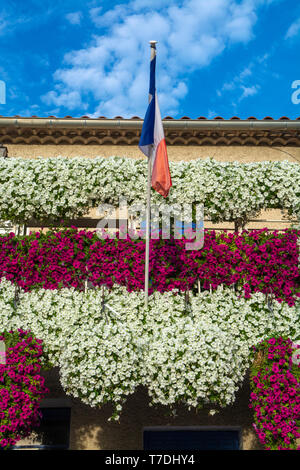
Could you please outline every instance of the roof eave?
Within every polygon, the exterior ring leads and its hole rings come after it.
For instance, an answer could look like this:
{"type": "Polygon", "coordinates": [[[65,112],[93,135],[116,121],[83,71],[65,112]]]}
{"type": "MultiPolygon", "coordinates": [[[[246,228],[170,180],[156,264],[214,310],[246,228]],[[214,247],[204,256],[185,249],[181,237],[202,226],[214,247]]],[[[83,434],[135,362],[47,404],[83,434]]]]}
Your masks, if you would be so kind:
{"type": "MultiPolygon", "coordinates": [[[[143,119],[103,119],[63,118],[31,118],[0,117],[0,127],[30,128],[75,129],[83,128],[106,129],[124,129],[141,130],[143,123],[143,119]]],[[[239,131],[248,130],[285,131],[300,130],[300,120],[223,120],[219,120],[163,119],[163,125],[165,129],[184,129],[201,131],[202,130],[232,130],[239,131]]]]}

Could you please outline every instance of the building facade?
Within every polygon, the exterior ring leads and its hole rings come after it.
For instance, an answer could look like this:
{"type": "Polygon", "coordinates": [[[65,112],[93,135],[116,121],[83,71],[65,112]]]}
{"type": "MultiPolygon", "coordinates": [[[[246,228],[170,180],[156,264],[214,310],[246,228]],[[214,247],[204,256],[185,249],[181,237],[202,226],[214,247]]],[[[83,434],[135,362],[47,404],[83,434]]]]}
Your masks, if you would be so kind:
{"type": "MultiPolygon", "coordinates": [[[[238,393],[236,401],[233,405],[223,409],[212,410],[209,406],[198,412],[191,411],[179,406],[174,415],[167,415],[164,407],[149,407],[146,390],[141,389],[128,399],[119,422],[107,421],[112,411],[110,406],[106,405],[101,409],[94,409],[73,398],[68,397],[60,386],[58,369],[45,372],[46,385],[51,391],[49,399],[43,401],[45,435],[19,442],[18,446],[39,445],[50,445],[72,449],[106,449],[143,449],[149,432],[176,430],[180,432],[192,430],[207,433],[214,431],[222,431],[221,435],[215,434],[213,448],[220,446],[226,441],[226,432],[235,432],[239,439],[238,444],[242,449],[261,449],[252,426],[252,411],[248,408],[250,388],[248,378],[238,393]],[[48,435],[50,427],[49,422],[57,429],[56,433],[48,435]]],[[[284,117],[278,120],[267,117],[263,121],[252,118],[245,120],[234,118],[227,120],[220,118],[209,120],[202,118],[195,120],[184,117],[178,120],[167,117],[163,121],[170,162],[211,157],[220,161],[254,162],[286,160],[300,163],[300,118],[292,121],[284,117]]],[[[97,119],[65,117],[61,119],[51,116],[47,118],[24,118],[16,117],[0,117],[0,141],[8,150],[8,158],[13,157],[31,158],[57,156],[91,158],[98,156],[108,157],[114,155],[138,159],[144,157],[138,148],[138,143],[143,121],[139,118],[125,119],[119,117],[108,119],[101,117],[97,119]]],[[[252,221],[246,228],[261,228],[280,229],[291,225],[282,218],[280,211],[272,210],[261,214],[258,221],[252,221]]],[[[216,228],[233,228],[232,224],[219,224],[216,228]]],[[[205,227],[215,227],[208,220],[205,227]]],[[[94,217],[93,211],[86,216],[94,217]]],[[[228,441],[228,449],[233,444],[228,441]]]]}

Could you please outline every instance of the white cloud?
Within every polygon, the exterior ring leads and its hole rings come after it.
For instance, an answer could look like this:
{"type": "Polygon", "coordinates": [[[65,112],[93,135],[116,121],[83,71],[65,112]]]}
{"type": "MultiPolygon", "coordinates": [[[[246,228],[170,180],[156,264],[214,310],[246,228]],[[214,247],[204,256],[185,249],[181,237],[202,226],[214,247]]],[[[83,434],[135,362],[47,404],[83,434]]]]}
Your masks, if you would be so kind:
{"type": "Polygon", "coordinates": [[[250,87],[248,87],[242,86],[243,92],[239,99],[239,101],[241,101],[246,98],[250,96],[253,96],[257,94],[260,88],[260,86],[258,85],[254,85],[250,87]]]}
{"type": "Polygon", "coordinates": [[[71,109],[73,109],[77,107],[83,106],[82,103],[80,93],[77,91],[63,92],[63,91],[59,93],[55,91],[51,91],[42,97],[42,101],[47,105],[54,104],[55,106],[62,107],[62,106],[71,109]]]}
{"type": "Polygon", "coordinates": [[[232,13],[231,17],[226,25],[226,29],[229,36],[233,41],[238,42],[248,42],[253,36],[253,25],[257,22],[257,17],[255,9],[255,2],[246,0],[239,4],[231,5],[232,13]]]}
{"type": "Polygon", "coordinates": [[[263,64],[267,62],[266,61],[270,58],[271,54],[272,53],[266,53],[262,56],[257,57],[257,61],[259,64],[263,64]]]}
{"type": "Polygon", "coordinates": [[[212,119],[218,116],[218,114],[213,110],[208,110],[207,117],[207,119],[212,119]]]}
{"type": "Polygon", "coordinates": [[[296,21],[291,24],[285,36],[285,39],[289,39],[294,37],[298,35],[300,32],[300,19],[299,17],[296,21]]]}
{"type": "MultiPolygon", "coordinates": [[[[86,103],[91,96],[100,103],[95,109],[87,109],[92,116],[105,115],[110,118],[116,115],[130,116],[135,115],[144,116],[147,103],[150,49],[148,43],[150,39],[158,39],[157,75],[157,87],[162,115],[171,114],[176,115],[180,108],[180,103],[188,91],[188,76],[208,65],[227,48],[236,43],[245,43],[253,38],[253,28],[257,20],[257,10],[260,5],[267,4],[268,0],[200,0],[166,1],[162,3],[155,0],[133,0],[125,5],[118,5],[104,13],[101,7],[92,8],[89,13],[93,24],[100,28],[99,35],[94,35],[89,46],[83,49],[69,52],[64,58],[64,67],[57,70],[54,75],[55,89],[46,95],[47,103],[57,106],[67,106],[71,109],[75,109],[79,103],[86,103]]],[[[243,94],[250,92],[243,90],[243,94]]],[[[245,70],[244,74],[250,73],[245,70]]]]}
{"type": "Polygon", "coordinates": [[[97,7],[91,8],[89,12],[91,20],[96,23],[98,18],[100,17],[100,13],[101,13],[103,9],[100,5],[100,7],[97,7]]]}
{"type": "Polygon", "coordinates": [[[42,7],[40,0],[34,7],[30,9],[30,7],[20,13],[20,5],[16,2],[2,2],[4,5],[0,11],[0,35],[5,34],[6,36],[15,34],[16,30],[27,30],[37,24],[41,25],[46,23],[55,10],[53,6],[53,2],[43,2],[42,7]]]}
{"type": "Polygon", "coordinates": [[[129,10],[126,5],[118,5],[104,13],[102,13],[103,9],[102,7],[96,7],[91,9],[89,13],[90,13],[90,17],[93,23],[98,27],[109,27],[115,23],[119,24],[119,19],[124,17],[129,10]]]}
{"type": "Polygon", "coordinates": [[[234,104],[238,103],[243,100],[258,93],[262,85],[258,84],[253,85],[253,81],[254,79],[262,83],[263,78],[266,72],[269,71],[267,62],[269,58],[270,58],[274,51],[271,51],[260,56],[255,57],[252,61],[230,80],[225,82],[220,89],[216,91],[218,98],[222,97],[225,93],[229,93],[234,94],[235,98],[234,104]]]}
{"type": "Polygon", "coordinates": [[[81,21],[82,17],[82,13],[78,11],[78,12],[69,13],[66,15],[66,19],[72,24],[75,25],[79,25],[81,21]]]}
{"type": "Polygon", "coordinates": [[[217,94],[220,98],[222,96],[224,91],[226,92],[238,90],[236,89],[243,89],[245,81],[252,75],[253,71],[254,63],[251,63],[246,67],[229,82],[225,82],[220,90],[217,90],[217,94]]]}

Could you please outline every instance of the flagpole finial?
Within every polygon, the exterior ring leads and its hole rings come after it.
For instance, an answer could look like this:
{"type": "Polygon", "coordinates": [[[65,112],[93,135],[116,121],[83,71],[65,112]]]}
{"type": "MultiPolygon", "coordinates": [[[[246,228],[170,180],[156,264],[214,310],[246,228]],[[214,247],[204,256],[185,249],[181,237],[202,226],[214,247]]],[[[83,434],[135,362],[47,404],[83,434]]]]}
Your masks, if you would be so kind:
{"type": "Polygon", "coordinates": [[[155,40],[151,40],[149,41],[150,47],[155,49],[156,47],[157,41],[155,40]]]}

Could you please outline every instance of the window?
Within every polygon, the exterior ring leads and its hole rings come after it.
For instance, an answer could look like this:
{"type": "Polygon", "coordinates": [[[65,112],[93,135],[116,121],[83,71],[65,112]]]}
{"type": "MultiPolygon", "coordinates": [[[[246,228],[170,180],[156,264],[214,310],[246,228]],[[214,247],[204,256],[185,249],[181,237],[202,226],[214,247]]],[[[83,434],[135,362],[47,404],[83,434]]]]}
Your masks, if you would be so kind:
{"type": "Polygon", "coordinates": [[[162,427],[144,428],[144,450],[239,450],[241,447],[241,429],[238,427],[207,427],[203,426],[195,427],[162,427]]]}
{"type": "Polygon", "coordinates": [[[28,443],[26,438],[26,443],[20,442],[12,448],[16,450],[34,449],[41,450],[66,450],[69,448],[70,428],[71,407],[58,407],[52,406],[48,407],[44,406],[40,408],[42,415],[40,426],[34,429],[34,437],[33,442],[28,443]]]}

